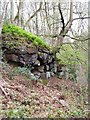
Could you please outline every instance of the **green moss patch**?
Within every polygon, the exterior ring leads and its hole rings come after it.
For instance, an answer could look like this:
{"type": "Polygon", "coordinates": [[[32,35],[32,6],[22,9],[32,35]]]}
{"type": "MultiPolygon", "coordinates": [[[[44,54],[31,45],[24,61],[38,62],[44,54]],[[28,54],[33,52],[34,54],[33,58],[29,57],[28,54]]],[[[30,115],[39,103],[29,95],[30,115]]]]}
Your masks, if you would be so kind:
{"type": "Polygon", "coordinates": [[[26,31],[19,27],[12,24],[5,24],[3,25],[2,34],[11,34],[13,36],[17,36],[26,38],[26,40],[33,42],[34,45],[37,46],[42,46],[47,48],[48,46],[42,39],[37,36],[32,34],[32,33],[26,31]]]}

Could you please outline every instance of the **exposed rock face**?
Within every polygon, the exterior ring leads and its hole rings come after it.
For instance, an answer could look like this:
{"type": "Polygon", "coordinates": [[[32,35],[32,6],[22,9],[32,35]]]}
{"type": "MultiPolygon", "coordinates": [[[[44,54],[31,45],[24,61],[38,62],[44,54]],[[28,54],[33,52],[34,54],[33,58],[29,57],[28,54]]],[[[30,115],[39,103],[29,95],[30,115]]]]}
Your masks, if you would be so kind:
{"type": "Polygon", "coordinates": [[[55,57],[46,44],[42,39],[37,36],[33,35],[30,33],[22,29],[17,26],[11,25],[11,24],[9,25],[4,25],[2,32],[2,43],[3,59],[7,61],[7,62],[11,62],[16,64],[20,66],[25,66],[29,67],[32,73],[38,78],[47,79],[56,75],[60,75],[62,71],[61,69],[55,60],[55,57]]]}
{"type": "MultiPolygon", "coordinates": [[[[23,46],[23,43],[21,47],[20,45],[20,48],[16,46],[10,47],[7,46],[7,43],[10,44],[14,42],[10,41],[11,38],[12,40],[11,36],[8,36],[7,40],[5,36],[3,36],[2,39],[3,39],[2,43],[3,57],[6,61],[7,59],[7,62],[14,62],[21,66],[25,66],[29,67],[31,71],[34,75],[39,77],[40,78],[45,79],[55,75],[57,72],[57,65],[53,54],[49,49],[39,46],[37,47],[33,45],[31,45],[32,43],[25,42],[23,46]]],[[[14,38],[13,41],[17,39],[18,38],[14,38]]]]}

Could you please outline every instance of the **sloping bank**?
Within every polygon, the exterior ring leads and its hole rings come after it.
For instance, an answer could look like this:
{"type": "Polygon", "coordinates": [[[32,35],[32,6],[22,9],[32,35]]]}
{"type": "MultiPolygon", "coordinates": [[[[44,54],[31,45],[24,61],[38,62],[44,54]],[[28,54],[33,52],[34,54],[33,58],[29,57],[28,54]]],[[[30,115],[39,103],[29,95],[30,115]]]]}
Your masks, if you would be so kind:
{"type": "Polygon", "coordinates": [[[26,66],[30,68],[31,72],[35,74],[33,75],[37,75],[41,77],[42,79],[47,78],[48,78],[55,75],[57,72],[57,66],[54,55],[53,54],[50,50],[48,45],[40,38],[39,37],[28,32],[17,26],[10,24],[6,24],[3,26],[2,33],[2,42],[3,58],[5,60],[7,60],[7,62],[11,62],[18,65],[22,66],[26,66]]]}

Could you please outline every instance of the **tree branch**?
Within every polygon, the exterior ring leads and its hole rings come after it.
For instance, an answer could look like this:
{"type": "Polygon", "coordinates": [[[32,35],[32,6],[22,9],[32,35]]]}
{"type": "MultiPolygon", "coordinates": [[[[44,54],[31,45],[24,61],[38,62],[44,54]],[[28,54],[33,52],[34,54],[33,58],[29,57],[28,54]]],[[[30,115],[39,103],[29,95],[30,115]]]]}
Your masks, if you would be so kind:
{"type": "Polygon", "coordinates": [[[88,41],[90,38],[88,38],[81,40],[77,38],[69,36],[70,35],[64,35],[72,39],[83,42],[88,41]]]}
{"type": "Polygon", "coordinates": [[[14,19],[14,23],[17,19],[19,24],[19,15],[21,3],[21,1],[19,1],[19,5],[17,5],[17,9],[18,9],[17,13],[14,19]]]}
{"type": "Polygon", "coordinates": [[[32,14],[26,22],[25,25],[27,25],[30,20],[40,11],[42,6],[42,2],[40,2],[40,6],[39,7],[33,14],[33,16],[32,14]]]}
{"type": "MultiPolygon", "coordinates": [[[[81,40],[77,38],[69,36],[70,35],[64,35],[72,39],[83,42],[88,41],[90,38],[88,38],[81,40]]],[[[44,34],[40,34],[40,36],[49,37],[54,38],[58,37],[58,35],[54,35],[46,34],[42,35],[44,34]]]]}
{"type": "Polygon", "coordinates": [[[3,87],[2,86],[1,84],[0,87],[0,88],[4,94],[6,98],[8,98],[7,94],[3,87]]]}
{"type": "Polygon", "coordinates": [[[45,1],[45,8],[46,20],[49,30],[50,30],[50,26],[48,21],[48,17],[47,8],[47,4],[46,6],[47,3],[45,1]]]}
{"type": "Polygon", "coordinates": [[[60,2],[58,5],[60,16],[61,14],[61,21],[63,26],[61,31],[63,32],[65,27],[64,19],[61,9],[60,2]]]}
{"type": "Polygon", "coordinates": [[[62,33],[61,31],[60,35],[64,34],[62,35],[65,36],[71,27],[73,18],[73,0],[70,0],[70,13],[69,20],[66,25],[65,28],[64,32],[62,33]]]}
{"type": "Polygon", "coordinates": [[[82,19],[90,19],[90,17],[81,17],[77,18],[75,18],[71,21],[82,19]]]}

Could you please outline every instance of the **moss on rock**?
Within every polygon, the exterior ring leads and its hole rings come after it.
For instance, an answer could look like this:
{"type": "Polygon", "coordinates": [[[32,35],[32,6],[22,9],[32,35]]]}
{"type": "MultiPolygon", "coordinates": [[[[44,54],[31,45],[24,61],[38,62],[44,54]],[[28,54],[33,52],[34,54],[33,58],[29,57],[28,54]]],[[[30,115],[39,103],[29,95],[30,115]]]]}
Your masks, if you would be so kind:
{"type": "MultiPolygon", "coordinates": [[[[37,46],[41,46],[47,48],[48,48],[48,46],[42,39],[37,36],[32,34],[32,33],[26,31],[19,27],[12,24],[5,24],[3,25],[2,34],[3,34],[7,36],[5,39],[8,39],[5,41],[10,41],[8,40],[13,41],[12,44],[14,41],[12,40],[16,40],[15,41],[17,44],[16,39],[18,41],[18,45],[19,43],[20,45],[25,42],[32,42],[33,44],[33,45],[37,46]]],[[[9,44],[11,45],[11,43],[9,44]]]]}

